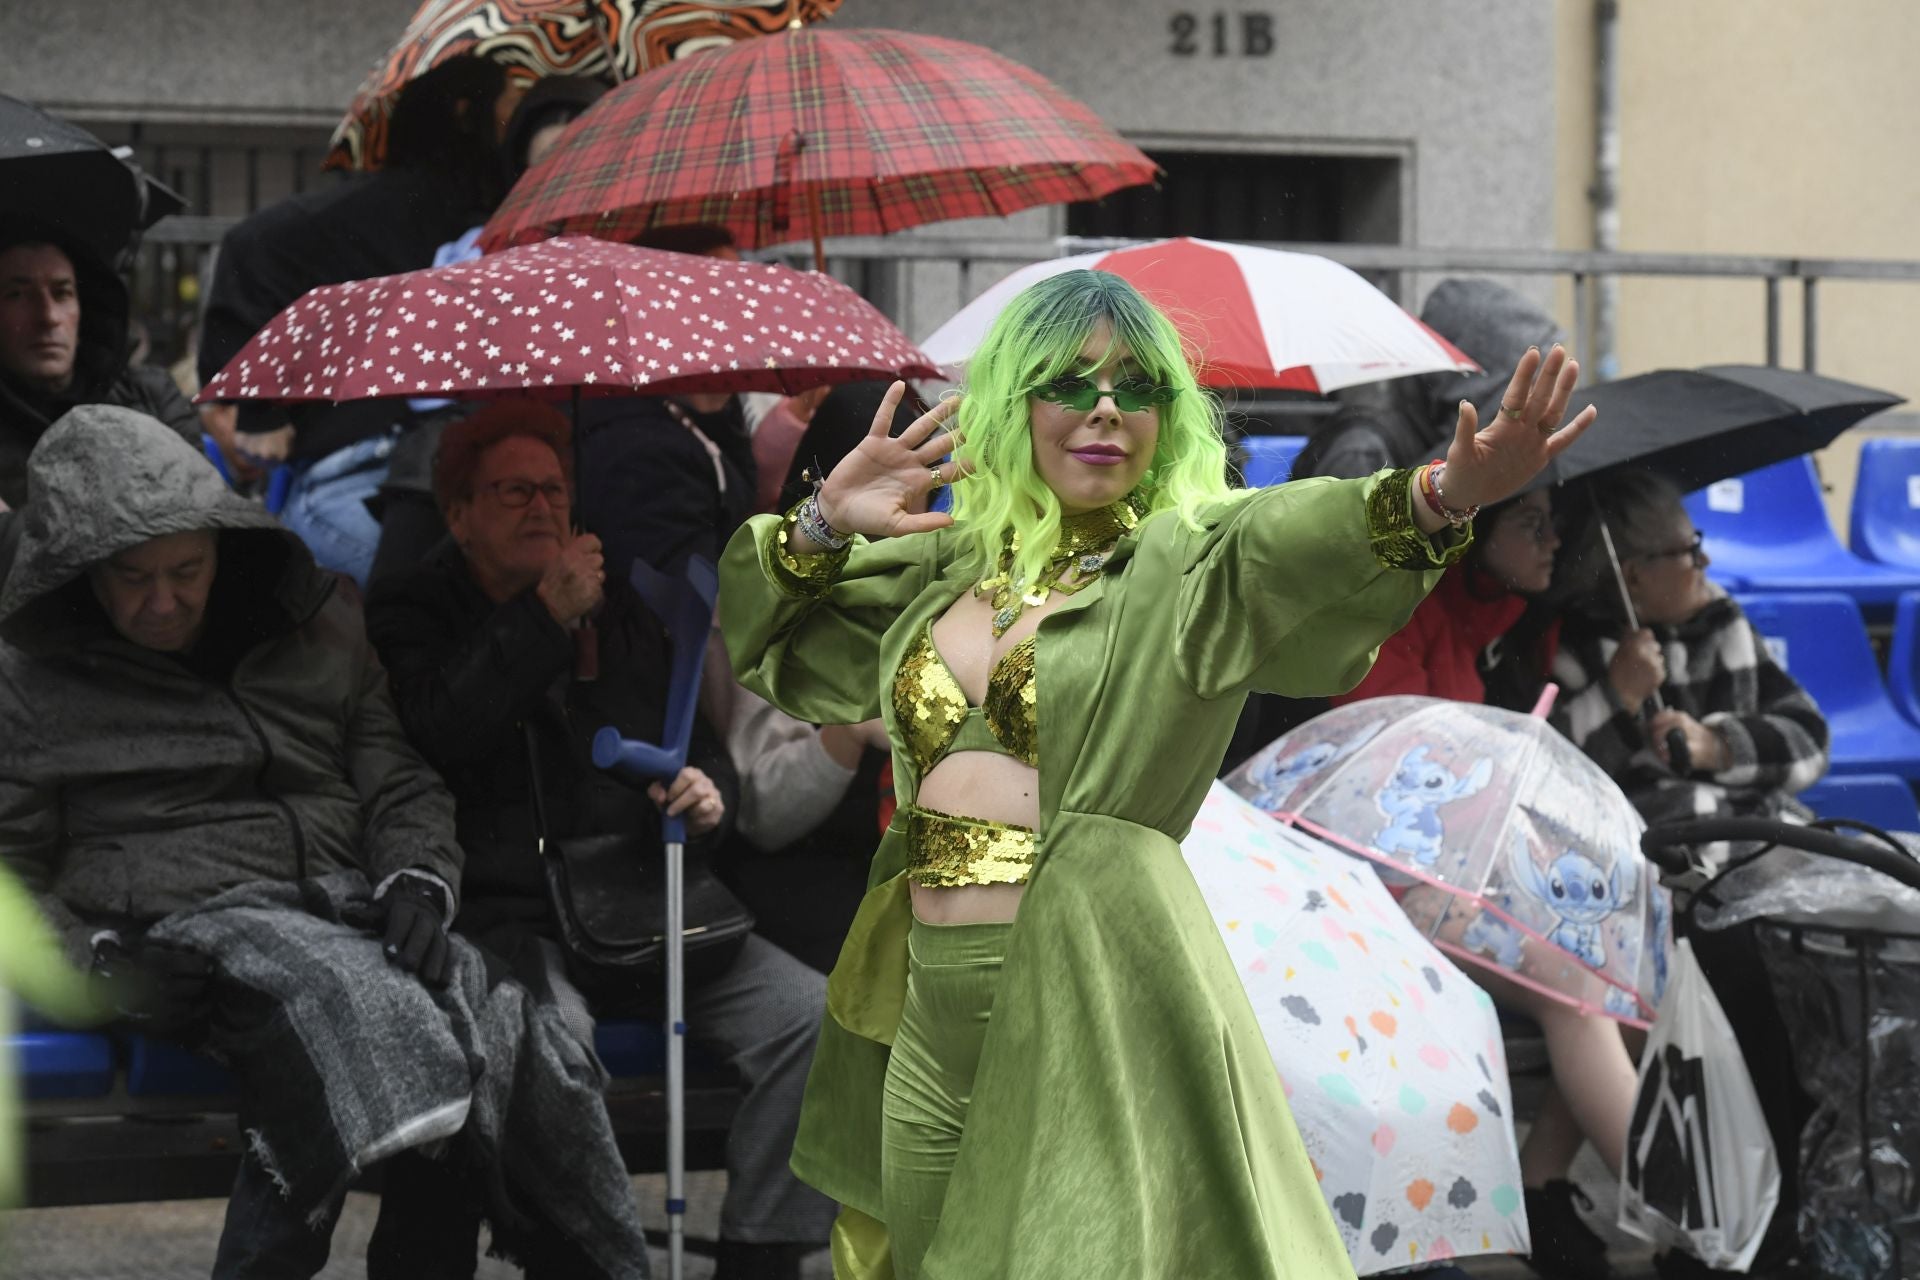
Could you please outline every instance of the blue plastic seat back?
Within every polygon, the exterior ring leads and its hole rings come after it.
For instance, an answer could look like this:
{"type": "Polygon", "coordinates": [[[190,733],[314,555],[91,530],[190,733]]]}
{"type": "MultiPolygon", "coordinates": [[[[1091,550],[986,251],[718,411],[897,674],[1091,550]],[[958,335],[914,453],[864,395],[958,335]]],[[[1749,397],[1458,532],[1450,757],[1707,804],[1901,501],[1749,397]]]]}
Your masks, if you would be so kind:
{"type": "Polygon", "coordinates": [[[1910,722],[1920,726],[1920,592],[1904,592],[1897,602],[1887,666],[1887,683],[1890,696],[1897,710],[1910,722]]]}
{"type": "MultiPolygon", "coordinates": [[[[664,1026],[660,1021],[619,1019],[597,1022],[595,1029],[595,1048],[610,1074],[618,1078],[653,1077],[664,1076],[666,1071],[666,1040],[664,1026]]],[[[690,1071],[716,1073],[725,1070],[725,1064],[695,1041],[686,1045],[687,1064],[690,1071]]]]}
{"type": "Polygon", "coordinates": [[[116,1068],[112,1044],[107,1036],[97,1033],[35,1028],[17,1032],[10,1039],[18,1067],[22,1094],[31,1100],[103,1097],[112,1091],[116,1068]]]}
{"type": "Polygon", "coordinates": [[[1822,818],[1845,818],[1867,823],[1887,831],[1920,831],[1920,808],[1908,783],[1900,777],[1888,774],[1831,775],[1800,794],[1800,798],[1822,818]]]}
{"type": "Polygon", "coordinates": [[[1306,436],[1251,435],[1244,438],[1243,445],[1248,455],[1243,474],[1246,488],[1259,488],[1284,482],[1289,478],[1294,460],[1307,443],[1306,436]]]}
{"type": "Polygon", "coordinates": [[[1777,662],[1806,689],[1830,719],[1851,712],[1887,704],[1887,698],[1862,617],[1852,598],[1838,592],[1791,592],[1742,595],[1736,598],[1777,662]]]}
{"type": "Polygon", "coordinates": [[[1788,548],[1795,559],[1845,552],[1832,529],[1811,458],[1802,456],[1719,482],[1685,496],[1685,506],[1696,527],[1705,535],[1708,555],[1741,560],[1751,559],[1754,554],[1777,554],[1788,548]]]}
{"type": "Polygon", "coordinates": [[[127,1093],[132,1096],[171,1096],[220,1097],[237,1093],[237,1084],[225,1067],[178,1045],[141,1035],[130,1036],[127,1066],[127,1093]]]}
{"type": "Polygon", "coordinates": [[[1920,439],[1875,439],[1862,444],[1851,510],[1850,545],[1854,553],[1868,560],[1920,570],[1920,439]]]}

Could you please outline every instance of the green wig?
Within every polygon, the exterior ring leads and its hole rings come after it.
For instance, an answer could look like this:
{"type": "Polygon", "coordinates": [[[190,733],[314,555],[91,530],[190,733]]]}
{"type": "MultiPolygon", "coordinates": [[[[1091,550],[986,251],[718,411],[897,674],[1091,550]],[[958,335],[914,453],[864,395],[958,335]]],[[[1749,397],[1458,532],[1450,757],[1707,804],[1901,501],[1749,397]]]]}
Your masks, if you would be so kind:
{"type": "Polygon", "coordinates": [[[955,425],[964,438],[955,455],[974,468],[971,477],[954,486],[952,511],[965,554],[978,556],[984,567],[994,565],[1009,534],[1019,537],[1012,577],[1032,579],[1043,569],[1060,532],[1061,506],[1034,466],[1029,391],[1064,376],[1089,373],[1107,360],[1113,347],[1124,347],[1144,376],[1179,393],[1160,409],[1155,454],[1137,492],[1150,514],[1170,510],[1196,528],[1201,507],[1231,496],[1217,401],[1198,384],[1178,333],[1169,319],[1122,277],[1102,271],[1074,270],[1045,278],[1019,293],[1000,314],[966,367],[966,379],[955,425]],[[1089,338],[1105,325],[1111,346],[1088,363],[1082,355],[1089,338]]]}

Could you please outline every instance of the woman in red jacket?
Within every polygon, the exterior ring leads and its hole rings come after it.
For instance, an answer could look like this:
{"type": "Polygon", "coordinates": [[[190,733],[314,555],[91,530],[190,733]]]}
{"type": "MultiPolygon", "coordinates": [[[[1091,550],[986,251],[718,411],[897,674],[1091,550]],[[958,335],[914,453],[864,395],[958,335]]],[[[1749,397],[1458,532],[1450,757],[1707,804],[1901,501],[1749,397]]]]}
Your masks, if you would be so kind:
{"type": "MultiPolygon", "coordinates": [[[[1535,625],[1548,616],[1531,602],[1550,587],[1559,537],[1554,526],[1549,494],[1543,488],[1483,511],[1476,521],[1474,547],[1417,608],[1406,626],[1384,643],[1372,672],[1351,692],[1331,699],[1337,705],[1364,698],[1411,694],[1524,709],[1532,706],[1547,678],[1557,640],[1558,622],[1535,625]]],[[[1574,1205],[1586,1196],[1566,1175],[1586,1136],[1557,1088],[1545,1094],[1520,1154],[1526,1204],[1534,1249],[1530,1262],[1541,1274],[1595,1280],[1612,1276],[1603,1241],[1583,1223],[1574,1205]]],[[[1607,1102],[1602,1111],[1623,1116],[1631,1104],[1634,1075],[1615,1023],[1596,1016],[1592,1033],[1606,1043],[1595,1048],[1596,1059],[1605,1058],[1604,1067],[1567,1086],[1607,1102]]],[[[1595,1148],[1614,1166],[1627,1129],[1623,1119],[1617,1135],[1604,1135],[1595,1148]]]]}
{"type": "Polygon", "coordinates": [[[1415,694],[1476,703],[1488,701],[1485,672],[1511,660],[1531,674],[1536,694],[1552,658],[1552,634],[1529,637],[1521,653],[1506,653],[1501,643],[1526,614],[1530,598],[1545,592],[1551,582],[1556,550],[1560,547],[1547,490],[1539,489],[1483,511],[1476,521],[1474,546],[1417,608],[1406,626],[1384,643],[1369,675],[1352,692],[1332,698],[1333,705],[1388,695],[1415,694]]]}

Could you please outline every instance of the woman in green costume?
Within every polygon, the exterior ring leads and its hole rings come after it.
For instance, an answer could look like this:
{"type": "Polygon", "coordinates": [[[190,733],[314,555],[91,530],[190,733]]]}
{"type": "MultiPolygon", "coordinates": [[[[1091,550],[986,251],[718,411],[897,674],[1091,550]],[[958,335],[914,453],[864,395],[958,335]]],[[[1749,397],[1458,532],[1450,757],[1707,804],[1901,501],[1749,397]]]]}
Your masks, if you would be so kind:
{"type": "Polygon", "coordinates": [[[23,1191],[13,1042],[15,997],[47,1017],[68,1025],[85,1025],[101,1021],[110,1014],[108,993],[100,983],[68,965],[57,939],[29,893],[9,871],[0,868],[0,1211],[19,1206],[23,1191]]]}
{"type": "Polygon", "coordinates": [[[730,542],[722,568],[721,625],[740,680],[789,714],[820,724],[885,718],[901,806],[873,862],[869,887],[836,966],[793,1159],[795,1172],[844,1206],[833,1239],[836,1277],[869,1280],[1352,1276],[1260,1030],[1179,850],[1249,691],[1316,696],[1350,689],[1466,542],[1470,508],[1511,494],[1587,426],[1591,409],[1557,433],[1578,372],[1562,351],[1526,356],[1488,430],[1465,403],[1445,467],[1231,492],[1215,405],[1198,386],[1170,322],[1117,276],[1079,270],[1040,281],[1011,302],[969,364],[966,390],[890,438],[896,384],[868,436],[789,516],[758,516],[730,542]],[[929,490],[961,479],[951,517],[923,512],[929,490]]]}

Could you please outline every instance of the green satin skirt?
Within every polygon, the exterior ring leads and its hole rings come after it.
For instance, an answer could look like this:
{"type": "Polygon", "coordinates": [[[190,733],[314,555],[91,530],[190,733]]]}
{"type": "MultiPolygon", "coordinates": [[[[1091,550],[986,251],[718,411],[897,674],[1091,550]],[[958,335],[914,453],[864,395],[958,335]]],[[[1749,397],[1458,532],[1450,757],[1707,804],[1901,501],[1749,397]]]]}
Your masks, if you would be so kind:
{"type": "Polygon", "coordinates": [[[966,1123],[977,1068],[1012,923],[936,925],[914,919],[908,935],[908,975],[904,1007],[887,1068],[882,1103],[881,1190],[897,1280],[918,1280],[921,1262],[934,1237],[966,1123]]]}

